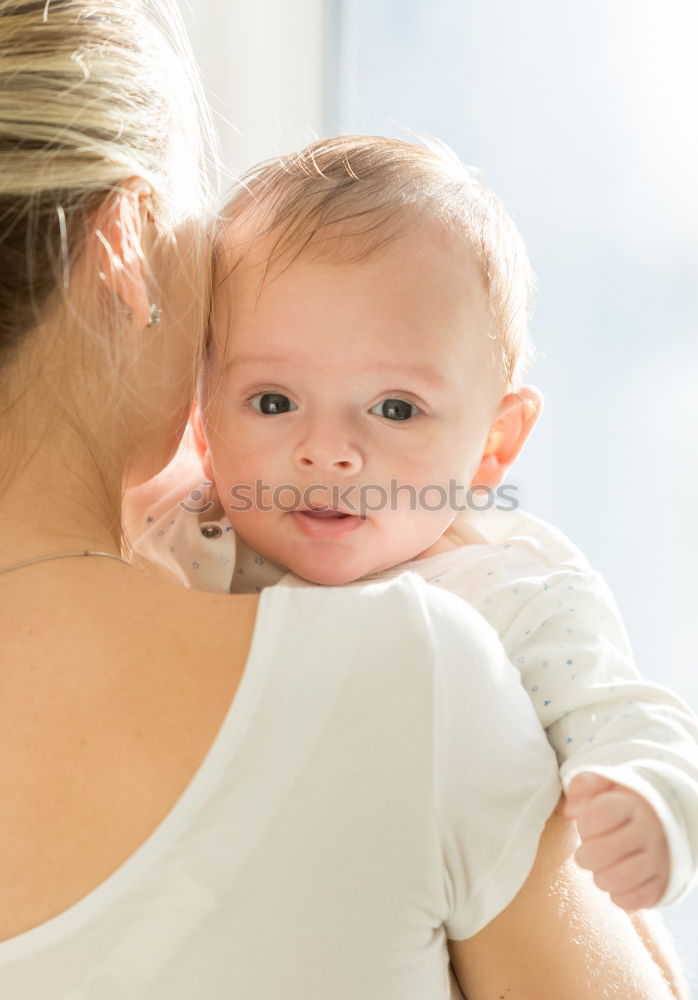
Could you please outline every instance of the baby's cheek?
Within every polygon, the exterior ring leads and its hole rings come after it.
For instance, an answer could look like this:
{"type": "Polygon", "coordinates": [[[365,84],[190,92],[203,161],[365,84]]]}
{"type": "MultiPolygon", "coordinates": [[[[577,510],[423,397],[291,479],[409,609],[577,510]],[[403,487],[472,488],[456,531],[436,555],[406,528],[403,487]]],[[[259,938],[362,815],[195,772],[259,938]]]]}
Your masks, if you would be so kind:
{"type": "Polygon", "coordinates": [[[472,444],[463,430],[451,425],[447,427],[440,426],[437,432],[416,436],[410,441],[406,440],[396,457],[400,463],[403,474],[410,477],[410,481],[425,485],[430,482],[443,483],[459,477],[470,464],[472,444]]]}
{"type": "Polygon", "coordinates": [[[409,488],[397,491],[400,497],[399,510],[411,509],[412,515],[420,515],[432,521],[452,516],[468,487],[467,481],[458,475],[457,469],[423,461],[413,464],[411,469],[402,478],[402,484],[409,484],[409,488]],[[412,497],[408,504],[408,494],[412,497]]]}
{"type": "Polygon", "coordinates": [[[264,464],[261,460],[259,455],[245,447],[245,441],[236,441],[234,448],[229,445],[225,450],[220,450],[215,466],[217,477],[229,487],[238,484],[252,485],[258,479],[264,478],[264,464]]]}

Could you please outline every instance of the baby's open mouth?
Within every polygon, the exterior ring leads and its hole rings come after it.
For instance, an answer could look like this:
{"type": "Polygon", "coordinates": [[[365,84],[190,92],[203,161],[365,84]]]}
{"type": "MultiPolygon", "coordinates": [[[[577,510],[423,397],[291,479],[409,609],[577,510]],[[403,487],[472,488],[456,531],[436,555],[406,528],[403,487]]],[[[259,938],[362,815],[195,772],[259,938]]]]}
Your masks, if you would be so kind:
{"type": "Polygon", "coordinates": [[[318,519],[340,519],[353,516],[349,514],[332,508],[317,508],[313,507],[311,508],[301,509],[299,512],[311,517],[318,519]]]}
{"type": "Polygon", "coordinates": [[[290,516],[298,528],[306,537],[317,539],[337,539],[342,538],[362,526],[367,521],[366,517],[350,513],[333,507],[309,507],[296,509],[290,516]]]}

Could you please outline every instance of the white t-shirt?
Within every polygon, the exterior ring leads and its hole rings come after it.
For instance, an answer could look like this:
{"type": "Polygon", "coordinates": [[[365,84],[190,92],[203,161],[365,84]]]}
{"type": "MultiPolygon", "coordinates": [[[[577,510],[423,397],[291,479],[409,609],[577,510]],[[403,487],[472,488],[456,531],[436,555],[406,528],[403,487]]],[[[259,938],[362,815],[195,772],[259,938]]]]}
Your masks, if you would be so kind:
{"type": "Polygon", "coordinates": [[[532,865],[540,832],[559,795],[557,764],[529,701],[493,630],[472,608],[408,574],[394,581],[346,589],[271,588],[262,595],[251,651],[239,689],[204,763],[169,815],[134,855],[95,890],[53,920],[0,944],[0,996],[20,1000],[345,1000],[447,1000],[450,994],[446,940],[470,937],[496,916],[516,894],[532,865]]]}
{"type": "MultiPolygon", "coordinates": [[[[453,550],[386,570],[368,579],[385,581],[407,570],[469,602],[495,628],[512,663],[516,666],[558,758],[564,786],[580,771],[593,771],[634,789],[652,805],[664,827],[671,858],[670,878],[662,903],[676,902],[698,882],[698,720],[687,705],[667,689],[647,682],[637,672],[625,629],[610,591],[576,546],[557,529],[520,511],[507,512],[494,509],[464,518],[469,543],[453,550]]],[[[218,501],[209,499],[195,451],[185,446],[167,469],[132,498],[126,509],[126,522],[134,543],[133,560],[194,588],[215,592],[255,592],[281,581],[283,586],[311,586],[250,550],[234,533],[218,501]]]]}

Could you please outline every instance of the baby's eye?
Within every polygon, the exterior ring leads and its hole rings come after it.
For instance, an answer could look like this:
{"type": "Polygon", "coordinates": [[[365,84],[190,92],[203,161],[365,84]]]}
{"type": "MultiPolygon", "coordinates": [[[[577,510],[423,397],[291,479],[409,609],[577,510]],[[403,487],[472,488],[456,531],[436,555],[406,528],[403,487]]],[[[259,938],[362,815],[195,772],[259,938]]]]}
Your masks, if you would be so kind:
{"type": "Polygon", "coordinates": [[[258,394],[249,400],[253,408],[264,415],[271,415],[285,413],[297,409],[296,404],[291,401],[286,395],[279,393],[267,392],[258,394]]]}
{"type": "Polygon", "coordinates": [[[414,404],[405,400],[394,398],[389,398],[376,405],[370,412],[393,421],[404,421],[408,420],[420,412],[419,408],[414,404]]]}

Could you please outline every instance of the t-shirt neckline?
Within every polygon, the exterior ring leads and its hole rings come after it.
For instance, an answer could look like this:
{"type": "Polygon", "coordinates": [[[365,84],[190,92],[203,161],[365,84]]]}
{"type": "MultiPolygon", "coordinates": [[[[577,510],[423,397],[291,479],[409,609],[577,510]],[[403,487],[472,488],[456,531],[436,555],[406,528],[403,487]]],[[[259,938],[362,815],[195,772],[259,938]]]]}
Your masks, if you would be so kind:
{"type": "Polygon", "coordinates": [[[277,628],[283,612],[277,605],[285,600],[288,592],[282,588],[269,588],[260,595],[248,656],[238,685],[221,724],[201,764],[179,797],[159,824],[134,852],[97,886],[60,913],[19,934],[0,942],[0,964],[21,958],[68,936],[105,910],[125,893],[137,878],[151,869],[188,825],[214,789],[223,771],[243,739],[253,715],[253,710],[271,663],[271,657],[266,655],[272,636],[266,621],[273,621],[277,628]]]}

